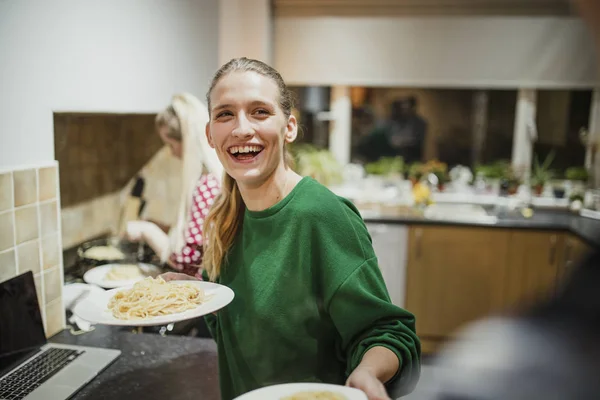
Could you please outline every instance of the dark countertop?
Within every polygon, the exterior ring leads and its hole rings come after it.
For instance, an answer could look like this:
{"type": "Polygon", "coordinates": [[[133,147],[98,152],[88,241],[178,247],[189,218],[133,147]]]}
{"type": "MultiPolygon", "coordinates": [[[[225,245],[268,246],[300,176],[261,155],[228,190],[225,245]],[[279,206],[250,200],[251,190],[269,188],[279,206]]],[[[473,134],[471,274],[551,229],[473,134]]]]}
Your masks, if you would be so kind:
{"type": "Polygon", "coordinates": [[[567,231],[572,233],[580,238],[592,246],[600,246],[600,220],[583,217],[567,211],[534,210],[534,215],[530,218],[525,218],[518,211],[487,212],[491,215],[495,215],[499,218],[497,224],[488,224],[472,222],[463,222],[448,220],[434,220],[418,216],[401,216],[385,215],[373,217],[364,217],[366,223],[388,223],[412,225],[438,225],[461,226],[471,226],[495,228],[543,230],[567,231]]]}
{"type": "Polygon", "coordinates": [[[218,379],[216,343],[211,339],[207,339],[181,336],[163,336],[155,334],[136,334],[117,328],[97,325],[94,331],[77,336],[72,335],[67,329],[50,338],[50,342],[117,349],[123,351],[118,359],[77,393],[71,400],[89,400],[98,399],[125,400],[138,399],[151,400],[155,399],[184,400],[220,400],[218,379]]]}

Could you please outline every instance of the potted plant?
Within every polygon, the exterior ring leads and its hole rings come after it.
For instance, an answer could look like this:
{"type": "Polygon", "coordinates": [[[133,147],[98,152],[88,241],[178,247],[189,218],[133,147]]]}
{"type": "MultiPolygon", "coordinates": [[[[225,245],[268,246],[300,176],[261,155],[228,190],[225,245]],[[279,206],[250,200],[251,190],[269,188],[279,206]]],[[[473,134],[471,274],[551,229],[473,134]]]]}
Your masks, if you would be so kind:
{"type": "Polygon", "coordinates": [[[380,157],[377,161],[365,164],[365,169],[368,174],[381,176],[388,177],[402,177],[404,169],[404,161],[403,157],[398,156],[396,157],[380,157]]]}
{"type": "Polygon", "coordinates": [[[540,164],[538,155],[536,154],[534,158],[534,163],[531,175],[530,181],[530,185],[536,195],[539,196],[542,194],[545,185],[551,178],[552,180],[553,173],[550,169],[551,164],[555,156],[555,152],[551,151],[547,156],[542,164],[540,164]]]}
{"type": "Polygon", "coordinates": [[[438,190],[443,191],[445,184],[449,181],[448,172],[448,168],[446,163],[443,163],[437,160],[431,160],[423,165],[422,171],[424,175],[434,174],[437,178],[438,182],[438,190]]]}
{"type": "Polygon", "coordinates": [[[416,183],[420,181],[423,175],[423,163],[419,162],[414,162],[409,166],[408,171],[408,176],[413,186],[417,184],[416,183]]]}
{"type": "Polygon", "coordinates": [[[290,152],[294,158],[295,168],[296,172],[303,176],[310,176],[325,186],[329,186],[341,183],[343,179],[342,174],[342,167],[329,150],[319,148],[315,146],[307,144],[298,144],[294,146],[290,146],[290,152]]]}
{"type": "Polygon", "coordinates": [[[567,180],[578,181],[586,182],[588,179],[589,175],[587,169],[583,167],[570,167],[566,169],[565,173],[565,177],[567,180]]]}

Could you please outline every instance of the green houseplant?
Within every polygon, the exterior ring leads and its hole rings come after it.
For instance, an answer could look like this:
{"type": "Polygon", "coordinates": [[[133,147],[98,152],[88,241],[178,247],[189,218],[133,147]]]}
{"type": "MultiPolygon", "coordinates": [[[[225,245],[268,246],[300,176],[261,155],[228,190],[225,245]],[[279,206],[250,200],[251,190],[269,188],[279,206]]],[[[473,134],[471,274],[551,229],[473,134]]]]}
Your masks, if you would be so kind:
{"type": "Polygon", "coordinates": [[[531,175],[530,181],[530,185],[533,190],[535,194],[539,196],[543,192],[544,186],[547,182],[551,180],[554,175],[550,168],[555,156],[555,152],[553,149],[547,156],[542,164],[540,164],[538,155],[536,154],[534,158],[534,163],[531,175]]]}

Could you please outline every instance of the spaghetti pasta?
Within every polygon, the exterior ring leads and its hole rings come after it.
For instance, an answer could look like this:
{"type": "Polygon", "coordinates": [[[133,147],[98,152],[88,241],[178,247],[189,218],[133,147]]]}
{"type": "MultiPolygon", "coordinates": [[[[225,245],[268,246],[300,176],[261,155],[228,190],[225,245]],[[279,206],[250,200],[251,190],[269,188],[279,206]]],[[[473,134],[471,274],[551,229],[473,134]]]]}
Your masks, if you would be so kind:
{"type": "Polygon", "coordinates": [[[148,277],[134,284],[133,288],[119,291],[109,300],[108,308],[112,313],[115,318],[123,320],[137,320],[152,317],[173,314],[185,311],[194,308],[208,300],[203,290],[191,284],[181,283],[166,282],[160,276],[157,278],[148,277]]]}
{"type": "Polygon", "coordinates": [[[281,400],[346,400],[346,397],[340,394],[327,391],[310,391],[308,392],[300,392],[293,395],[282,398],[281,400]]]}

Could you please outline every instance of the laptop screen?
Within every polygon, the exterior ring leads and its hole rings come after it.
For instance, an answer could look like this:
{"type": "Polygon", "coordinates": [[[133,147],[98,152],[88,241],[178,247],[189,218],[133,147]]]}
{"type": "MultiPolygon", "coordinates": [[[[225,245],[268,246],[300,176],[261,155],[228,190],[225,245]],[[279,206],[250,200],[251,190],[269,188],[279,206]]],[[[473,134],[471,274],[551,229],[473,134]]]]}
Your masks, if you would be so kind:
{"type": "Polygon", "coordinates": [[[46,343],[44,328],[32,272],[30,271],[4,282],[0,283],[0,376],[10,366],[31,351],[36,350],[46,343]]]}

